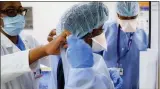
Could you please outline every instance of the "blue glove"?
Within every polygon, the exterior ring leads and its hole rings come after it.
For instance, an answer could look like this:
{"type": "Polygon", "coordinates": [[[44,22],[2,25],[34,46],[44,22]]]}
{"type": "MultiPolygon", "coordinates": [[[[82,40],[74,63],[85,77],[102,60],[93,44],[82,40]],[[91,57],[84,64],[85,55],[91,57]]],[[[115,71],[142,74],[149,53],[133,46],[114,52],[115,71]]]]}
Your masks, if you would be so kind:
{"type": "Polygon", "coordinates": [[[67,58],[69,61],[69,62],[73,68],[83,68],[92,67],[94,62],[93,63],[93,58],[92,49],[88,44],[83,41],[85,40],[79,39],[76,37],[72,35],[71,35],[67,38],[67,42],[68,46],[66,53],[67,51],[67,58]]]}
{"type": "Polygon", "coordinates": [[[123,80],[119,74],[119,71],[115,68],[109,68],[109,71],[110,75],[115,87],[115,89],[121,89],[122,88],[123,80]]]}

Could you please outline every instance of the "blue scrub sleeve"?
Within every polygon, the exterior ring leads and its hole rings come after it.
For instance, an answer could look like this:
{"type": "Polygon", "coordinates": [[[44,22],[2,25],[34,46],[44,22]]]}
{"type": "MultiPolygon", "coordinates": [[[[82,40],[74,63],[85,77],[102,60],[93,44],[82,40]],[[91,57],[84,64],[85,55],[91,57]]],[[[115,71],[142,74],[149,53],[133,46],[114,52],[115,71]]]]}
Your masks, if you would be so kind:
{"type": "Polygon", "coordinates": [[[138,49],[141,51],[146,51],[148,47],[148,37],[144,30],[140,29],[138,29],[135,33],[134,40],[137,45],[138,49]]]}

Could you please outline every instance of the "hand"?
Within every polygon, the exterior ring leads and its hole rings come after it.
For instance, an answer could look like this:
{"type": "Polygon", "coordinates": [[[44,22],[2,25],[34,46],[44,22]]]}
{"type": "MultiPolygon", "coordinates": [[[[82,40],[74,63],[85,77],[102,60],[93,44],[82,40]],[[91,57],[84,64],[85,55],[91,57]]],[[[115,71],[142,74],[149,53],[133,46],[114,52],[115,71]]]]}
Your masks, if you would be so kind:
{"type": "MultiPolygon", "coordinates": [[[[55,39],[57,38],[53,36],[56,36],[56,29],[52,29],[54,30],[51,30],[47,38],[48,42],[50,42],[55,39]]],[[[64,43],[63,48],[67,48],[68,47],[66,43],[65,45],[64,43]]],[[[68,34],[67,33],[67,35],[68,35],[68,34]]]]}
{"type": "Polygon", "coordinates": [[[45,56],[52,55],[56,55],[60,54],[60,50],[61,46],[62,48],[66,46],[64,46],[66,43],[66,38],[67,34],[65,31],[62,33],[57,37],[47,44],[42,46],[36,47],[32,49],[30,49],[29,54],[29,63],[31,64],[41,58],[45,56]]]}
{"type": "Polygon", "coordinates": [[[83,41],[85,40],[79,39],[76,37],[72,35],[70,35],[67,40],[68,45],[67,52],[67,59],[68,59],[70,64],[71,64],[73,68],[83,68],[92,67],[94,62],[93,63],[93,58],[92,49],[88,44],[83,41]]]}
{"type": "Polygon", "coordinates": [[[121,89],[122,87],[123,81],[124,80],[120,77],[119,72],[116,68],[109,68],[109,70],[111,78],[113,81],[115,88],[116,89],[121,89]]]}
{"type": "Polygon", "coordinates": [[[51,55],[56,55],[60,54],[60,47],[65,48],[66,48],[66,39],[67,35],[64,31],[63,33],[52,40],[46,45],[45,44],[45,48],[44,46],[46,54],[51,55]]]}
{"type": "Polygon", "coordinates": [[[53,39],[53,38],[56,34],[56,29],[52,29],[54,30],[51,30],[49,34],[47,40],[49,41],[47,42],[51,42],[53,39]]]}

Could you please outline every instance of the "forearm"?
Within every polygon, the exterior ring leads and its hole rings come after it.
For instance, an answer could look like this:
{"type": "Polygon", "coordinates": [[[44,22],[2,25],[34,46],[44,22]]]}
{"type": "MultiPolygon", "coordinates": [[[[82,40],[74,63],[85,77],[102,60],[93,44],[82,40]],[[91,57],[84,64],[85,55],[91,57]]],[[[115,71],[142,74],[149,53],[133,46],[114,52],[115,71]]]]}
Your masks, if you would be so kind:
{"type": "Polygon", "coordinates": [[[40,46],[32,49],[29,51],[29,64],[31,64],[39,59],[43,57],[48,56],[48,55],[45,50],[45,44],[44,46],[40,46]]]}

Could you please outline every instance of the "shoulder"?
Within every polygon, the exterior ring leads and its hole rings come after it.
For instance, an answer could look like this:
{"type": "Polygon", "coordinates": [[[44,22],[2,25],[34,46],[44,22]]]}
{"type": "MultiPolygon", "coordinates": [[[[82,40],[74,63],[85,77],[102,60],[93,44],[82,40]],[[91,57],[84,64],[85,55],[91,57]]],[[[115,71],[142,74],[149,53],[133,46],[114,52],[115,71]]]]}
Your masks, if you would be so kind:
{"type": "Polygon", "coordinates": [[[106,21],[103,26],[104,28],[111,27],[114,25],[117,25],[117,22],[115,21],[106,21]]]}
{"type": "Polygon", "coordinates": [[[36,40],[35,39],[32,35],[23,33],[21,35],[20,33],[20,38],[21,36],[22,40],[32,41],[36,40]]]}
{"type": "Polygon", "coordinates": [[[35,47],[39,45],[40,45],[36,39],[34,38],[36,37],[31,36],[33,35],[23,33],[21,34],[20,35],[20,36],[23,41],[24,42],[31,46],[31,47],[35,47]]]}
{"type": "Polygon", "coordinates": [[[115,21],[106,21],[103,26],[104,32],[109,32],[111,30],[112,31],[117,29],[114,29],[114,27],[117,27],[117,22],[115,21]]]}
{"type": "Polygon", "coordinates": [[[137,31],[136,29],[135,35],[143,36],[147,36],[147,34],[144,29],[138,28],[137,27],[137,31]]]}

